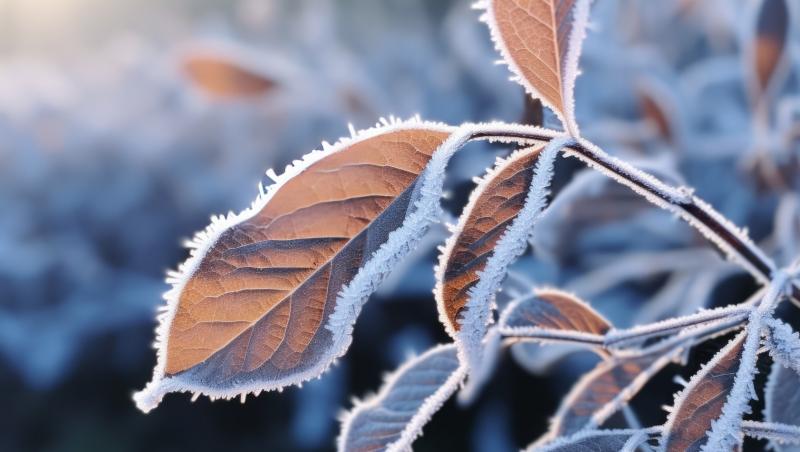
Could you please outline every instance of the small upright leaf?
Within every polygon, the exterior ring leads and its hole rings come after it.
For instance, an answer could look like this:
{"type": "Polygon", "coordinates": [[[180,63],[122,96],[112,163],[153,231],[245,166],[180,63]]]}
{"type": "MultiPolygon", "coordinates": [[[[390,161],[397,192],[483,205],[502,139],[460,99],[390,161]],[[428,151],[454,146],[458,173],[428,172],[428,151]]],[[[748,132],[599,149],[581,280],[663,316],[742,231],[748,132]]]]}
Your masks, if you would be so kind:
{"type": "Polygon", "coordinates": [[[686,387],[676,397],[676,402],[669,415],[661,440],[663,450],[670,452],[697,451],[707,442],[707,433],[712,427],[712,423],[721,415],[725,404],[732,389],[743,351],[747,332],[742,332],[735,337],[693,376],[686,387]]]}
{"type": "Polygon", "coordinates": [[[241,61],[237,61],[235,58],[214,52],[205,52],[201,53],[194,53],[186,57],[183,62],[183,70],[190,81],[198,88],[210,96],[225,99],[242,99],[261,95],[273,89],[277,84],[272,78],[241,61]]]}
{"type": "Polygon", "coordinates": [[[790,14],[785,0],[761,0],[757,12],[754,41],[752,45],[751,56],[752,71],[757,99],[767,90],[784,56],[788,35],[790,14]]]}
{"type": "Polygon", "coordinates": [[[134,398],[144,411],[155,407],[166,392],[188,390],[216,397],[229,397],[279,388],[318,376],[349,346],[351,329],[362,303],[400,256],[409,251],[435,213],[419,207],[439,204],[436,190],[428,189],[430,199],[421,200],[418,181],[435,152],[450,135],[449,127],[412,121],[373,129],[326,150],[313,153],[291,167],[245,212],[219,219],[196,238],[192,256],[175,276],[158,332],[159,362],[152,382],[134,398]]]}
{"type": "Polygon", "coordinates": [[[611,329],[611,325],[604,317],[585,302],[581,300],[574,295],[557,289],[549,288],[545,289],[537,289],[532,296],[516,301],[508,306],[501,317],[499,327],[504,331],[509,331],[516,328],[537,328],[555,330],[566,330],[599,335],[603,335],[611,329]]]}
{"type": "Polygon", "coordinates": [[[382,450],[408,450],[413,440],[420,435],[423,426],[452,394],[463,379],[464,371],[459,365],[456,348],[453,344],[435,347],[423,354],[410,360],[389,377],[377,395],[356,405],[342,420],[341,434],[338,440],[338,448],[340,452],[362,452],[382,450]]]}
{"type": "Polygon", "coordinates": [[[590,0],[487,0],[485,18],[498,49],[516,78],[532,96],[540,99],[551,108],[570,132],[577,137],[577,127],[574,116],[574,85],[578,70],[578,62],[589,16],[590,0]]]}

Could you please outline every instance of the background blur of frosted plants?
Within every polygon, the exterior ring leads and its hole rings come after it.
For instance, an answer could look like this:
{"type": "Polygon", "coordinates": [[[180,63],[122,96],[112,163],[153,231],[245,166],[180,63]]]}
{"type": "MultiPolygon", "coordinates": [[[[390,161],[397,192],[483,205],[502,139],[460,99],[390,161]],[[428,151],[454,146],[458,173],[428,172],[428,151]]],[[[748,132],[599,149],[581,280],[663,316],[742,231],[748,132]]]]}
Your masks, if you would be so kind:
{"type": "MultiPolygon", "coordinates": [[[[524,109],[522,90],[507,81],[507,70],[490,64],[497,57],[468,2],[411,0],[200,1],[0,0],[0,348],[4,371],[30,389],[57,388],[99,339],[112,339],[113,356],[96,368],[114,367],[120,373],[148,367],[149,354],[125,339],[132,329],[149,338],[152,315],[166,286],[159,270],[183,259],[186,252],[172,239],[201,229],[210,214],[248,205],[267,167],[281,168],[328,137],[346,135],[348,122],[362,129],[383,113],[456,123],[494,119],[533,122],[537,109],[524,109]],[[213,97],[190,83],[184,63],[191,55],[211,53],[228,56],[274,82],[265,92],[234,99],[213,97]]],[[[747,50],[753,36],[751,2],[744,0],[683,1],[601,0],[593,8],[594,37],[585,42],[577,88],[577,113],[587,138],[664,179],[689,185],[735,223],[748,226],[751,235],[783,265],[800,253],[800,53],[797,4],[791,6],[785,62],[767,88],[758,90],[747,50]]],[[[543,218],[536,237],[536,254],[519,261],[506,293],[524,292],[532,282],[558,284],[589,300],[620,327],[695,311],[700,306],[732,302],[725,298],[751,281],[715,254],[687,226],[600,175],[587,172],[576,176],[543,218]]],[[[327,417],[345,404],[345,393],[363,394],[364,388],[349,388],[347,359],[333,375],[296,394],[297,403],[324,408],[297,410],[295,442],[311,447],[326,447],[332,425],[327,417]]],[[[386,302],[417,300],[409,310],[428,309],[421,317],[433,319],[431,253],[417,256],[387,282],[386,302]]],[[[391,326],[386,316],[367,309],[362,325],[377,324],[391,333],[390,359],[396,365],[410,348],[419,352],[442,336],[437,324],[391,326]]],[[[471,181],[501,149],[487,145],[461,154],[454,163],[451,206],[457,215],[471,181]]],[[[495,400],[475,420],[473,447],[484,450],[516,443],[500,418],[508,407],[495,400]]],[[[563,353],[520,344],[511,353],[523,367],[536,373],[563,353]]],[[[578,357],[556,369],[556,375],[584,366],[578,357]]],[[[367,354],[369,341],[355,341],[367,354]]]]}

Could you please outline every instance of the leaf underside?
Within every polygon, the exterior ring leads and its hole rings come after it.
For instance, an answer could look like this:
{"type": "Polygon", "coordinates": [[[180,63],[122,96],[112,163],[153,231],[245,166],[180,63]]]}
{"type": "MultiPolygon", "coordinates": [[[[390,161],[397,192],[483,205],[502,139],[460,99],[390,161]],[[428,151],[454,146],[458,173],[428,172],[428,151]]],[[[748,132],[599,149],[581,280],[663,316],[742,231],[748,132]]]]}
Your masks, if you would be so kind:
{"type": "Polygon", "coordinates": [[[498,165],[493,172],[489,173],[484,183],[475,190],[459,221],[457,231],[451,238],[439,261],[441,276],[436,292],[441,316],[446,322],[447,330],[452,334],[460,330],[459,319],[469,298],[469,290],[478,283],[480,276],[497,243],[523,207],[531,185],[535,164],[540,154],[541,146],[518,152],[498,165]]]}
{"type": "Polygon", "coordinates": [[[775,422],[793,425],[800,425],[800,390],[800,375],[792,369],[783,366],[776,362],[772,367],[765,392],[765,420],[769,422],[775,422]]]}
{"type": "Polygon", "coordinates": [[[414,438],[419,434],[423,424],[455,390],[461,379],[456,373],[460,366],[455,345],[451,344],[434,348],[410,361],[399,369],[397,373],[389,377],[378,395],[369,400],[357,405],[343,420],[342,431],[338,446],[340,452],[363,452],[385,450],[390,446],[396,449],[406,449],[414,438]]]}
{"type": "Polygon", "coordinates": [[[699,451],[707,439],[707,432],[712,428],[712,424],[721,414],[734,382],[743,350],[746,335],[744,331],[738,335],[691,379],[688,386],[678,395],[676,403],[669,417],[666,428],[662,435],[662,443],[665,451],[699,451]]]}
{"type": "Polygon", "coordinates": [[[234,387],[239,381],[272,380],[308,369],[331,357],[332,333],[323,327],[333,311],[337,295],[406,216],[417,179],[433,153],[449,134],[443,131],[409,128],[393,131],[357,141],[315,162],[272,192],[264,205],[251,216],[223,231],[201,260],[179,293],[176,312],[168,330],[165,372],[166,377],[178,374],[212,387],[234,387]]]}
{"type": "Polygon", "coordinates": [[[623,449],[626,445],[632,448],[627,450],[635,450],[633,447],[646,441],[648,437],[646,433],[638,430],[587,430],[568,437],[558,439],[549,444],[543,446],[533,445],[526,449],[529,452],[617,452],[623,449]],[[629,444],[632,442],[636,444],[629,444]]]}

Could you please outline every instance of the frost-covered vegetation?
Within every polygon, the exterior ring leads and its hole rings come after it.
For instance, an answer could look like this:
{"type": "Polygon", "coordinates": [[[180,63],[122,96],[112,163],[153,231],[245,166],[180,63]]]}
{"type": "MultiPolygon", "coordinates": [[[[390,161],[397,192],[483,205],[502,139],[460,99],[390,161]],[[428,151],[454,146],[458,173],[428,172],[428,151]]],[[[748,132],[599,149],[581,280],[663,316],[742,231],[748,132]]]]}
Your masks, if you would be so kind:
{"type": "MultiPolygon", "coordinates": [[[[454,126],[414,119],[403,121],[391,119],[306,155],[273,179],[246,211],[217,218],[190,243],[191,256],[169,279],[172,284],[157,332],[158,363],[151,382],[133,398],[144,412],[155,408],[167,392],[190,392],[215,398],[242,398],[318,378],[347,351],[361,307],[380,284],[419,243],[431,224],[449,216],[441,206],[449,161],[474,141],[510,143],[521,148],[500,159],[479,178],[440,252],[434,292],[441,322],[453,341],[410,360],[387,379],[381,391],[343,415],[339,450],[406,450],[437,410],[456,392],[464,405],[491,386],[491,376],[503,350],[512,347],[520,364],[539,371],[555,358],[542,353],[549,344],[558,344],[557,357],[579,348],[594,350],[601,361],[566,394],[546,433],[528,447],[533,450],[737,450],[746,436],[769,440],[776,449],[800,444],[800,428],[786,406],[798,365],[800,336],[780,318],[778,307],[800,305],[800,262],[797,251],[798,144],[794,129],[795,52],[789,5],[782,0],[747,2],[747,21],[737,33],[726,23],[697,27],[707,48],[683,54],[676,47],[661,60],[633,51],[626,61],[620,48],[626,33],[591,33],[592,1],[534,2],[487,0],[476,5],[506,66],[531,97],[532,109],[547,107],[544,124],[470,123],[454,126]],[[722,337],[728,341],[683,384],[662,422],[644,427],[629,402],[669,363],[685,363],[693,348],[722,337]],[[659,274],[662,287],[647,290],[640,310],[607,317],[600,312],[617,297],[603,294],[659,274]],[[579,66],[588,74],[605,59],[617,64],[604,92],[587,95],[599,121],[581,119],[579,66]],[[645,119],[641,122],[608,121],[604,103],[619,103],[619,84],[632,84],[645,119]],[[546,287],[536,270],[569,257],[573,268],[592,267],[563,284],[570,292],[546,287]],[[760,286],[710,307],[713,291],[729,276],[743,270],[760,286]],[[764,415],[753,412],[759,356],[765,348],[775,363],[766,389],[764,415]],[[560,156],[574,157],[587,166],[550,193],[560,156]],[[723,193],[714,192],[715,180],[702,185],[712,201],[691,187],[689,175],[701,180],[712,175],[739,179],[723,193]],[[731,130],[723,104],[737,100],[747,130],[731,130]],[[715,47],[726,45],[736,48],[736,72],[715,47]],[[714,208],[714,200],[737,203],[730,219],[714,208]],[[753,240],[743,223],[773,230],[753,240]],[[637,246],[614,253],[618,240],[632,240],[637,246]],[[595,173],[631,191],[625,197],[595,173]],[[660,209],[656,211],[631,201],[638,196],[660,209]],[[724,260],[708,254],[706,248],[718,249],[724,260]],[[738,132],[741,140],[715,140],[738,132]],[[723,95],[712,107],[704,104],[723,95]],[[614,209],[622,201],[632,207],[614,209]]],[[[213,55],[193,58],[191,72],[199,85],[218,95],[241,95],[236,86],[269,89],[273,82],[255,66],[213,55]]],[[[658,22],[625,1],[596,14],[639,13],[634,40],[644,42],[656,26],[676,27],[681,17],[718,4],[688,2],[660,9],[658,22]]]]}

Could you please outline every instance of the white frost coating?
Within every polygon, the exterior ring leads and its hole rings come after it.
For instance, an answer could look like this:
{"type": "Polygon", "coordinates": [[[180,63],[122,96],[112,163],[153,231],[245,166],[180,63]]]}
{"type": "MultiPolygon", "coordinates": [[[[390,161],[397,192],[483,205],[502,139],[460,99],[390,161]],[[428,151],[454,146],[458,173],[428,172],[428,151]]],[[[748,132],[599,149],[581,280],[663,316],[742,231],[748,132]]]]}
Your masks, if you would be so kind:
{"type": "Polygon", "coordinates": [[[773,443],[782,444],[792,444],[796,445],[800,444],[800,426],[792,425],[781,423],[766,422],[748,421],[746,420],[742,422],[742,430],[745,435],[755,438],[770,440],[773,444],[773,450],[785,450],[783,447],[777,446],[773,443]]]}
{"type": "MultiPolygon", "coordinates": [[[[190,257],[174,271],[168,273],[167,281],[173,287],[163,295],[167,303],[159,309],[155,346],[157,353],[157,361],[152,380],[144,389],[134,394],[133,398],[140,410],[148,412],[159,404],[164,395],[169,392],[189,392],[206,395],[213,400],[219,398],[228,399],[250,393],[257,395],[262,391],[283,388],[321,375],[346,349],[349,344],[353,321],[368,294],[350,289],[357,281],[361,288],[374,288],[391,265],[410,250],[423,234],[430,221],[434,220],[441,209],[438,201],[441,196],[444,168],[449,158],[466,140],[468,132],[440,123],[423,122],[417,117],[408,120],[382,119],[375,127],[341,139],[334,146],[323,142],[323,149],[312,151],[286,167],[280,176],[270,170],[266,173],[275,183],[267,188],[259,185],[259,194],[250,207],[237,214],[231,212],[226,216],[214,216],[208,228],[197,233],[187,245],[190,249],[190,257]],[[250,218],[261,210],[285,183],[310,166],[325,157],[345,149],[355,143],[387,133],[407,129],[422,129],[453,133],[433,155],[423,175],[421,197],[417,200],[414,212],[406,218],[402,226],[390,234],[388,239],[343,291],[346,295],[340,294],[334,315],[338,314],[335,325],[336,332],[330,359],[320,361],[318,365],[306,371],[290,375],[274,382],[251,382],[229,390],[210,387],[186,380],[180,376],[165,377],[166,354],[169,329],[177,310],[179,295],[205,255],[224,231],[250,218]],[[347,310],[338,305],[344,297],[347,310]]],[[[331,322],[325,327],[331,328],[331,322]]]]}
{"type": "MultiPolygon", "coordinates": [[[[498,241],[483,271],[479,273],[479,280],[468,292],[468,299],[464,311],[459,320],[461,328],[455,336],[461,358],[465,360],[470,370],[480,368],[481,352],[480,346],[490,322],[494,296],[501,285],[508,267],[525,250],[534,225],[546,203],[549,185],[553,175],[554,161],[561,148],[575,141],[569,137],[559,137],[551,140],[539,155],[526,199],[522,208],[498,241]]],[[[463,215],[458,227],[463,228],[467,215],[463,215]]],[[[482,186],[475,189],[482,192],[482,186]]]]}
{"type": "MultiPolygon", "coordinates": [[[[780,423],[795,426],[800,425],[800,412],[797,408],[800,403],[800,393],[796,390],[800,384],[800,374],[775,362],[772,366],[769,374],[764,392],[765,396],[764,419],[770,424],[780,423]]],[[[772,449],[783,452],[796,451],[796,448],[785,448],[780,446],[782,441],[778,439],[772,439],[772,449]]]]}
{"type": "Polygon", "coordinates": [[[757,308],[751,312],[746,331],[746,336],[738,369],[732,386],[720,417],[712,423],[712,427],[708,435],[708,440],[702,448],[702,452],[711,452],[723,450],[731,450],[741,442],[741,424],[743,415],[750,412],[749,401],[756,397],[753,381],[754,377],[757,372],[756,364],[758,351],[761,345],[761,331],[764,325],[765,317],[771,315],[776,303],[782,295],[789,278],[785,271],[778,271],[769,288],[757,308]]]}
{"type": "Polygon", "coordinates": [[[468,406],[472,404],[481,392],[482,389],[490,379],[496,367],[503,345],[501,341],[503,337],[496,328],[491,328],[487,334],[483,342],[482,360],[478,369],[474,369],[469,379],[461,390],[458,395],[458,402],[463,406],[468,406]]]}
{"type": "Polygon", "coordinates": [[[770,317],[765,320],[768,333],[766,337],[766,343],[769,349],[770,356],[777,362],[786,367],[800,373],[800,335],[791,328],[791,326],[777,319],[770,317]]]}
{"type": "MultiPolygon", "coordinates": [[[[518,65],[514,60],[502,38],[494,12],[493,6],[494,0],[488,0],[475,3],[474,8],[486,11],[479,19],[488,25],[491,37],[496,49],[501,55],[503,59],[499,63],[505,63],[513,75],[512,80],[522,85],[528,94],[539,100],[557,116],[564,126],[566,131],[572,136],[576,137],[580,136],[574,113],[574,91],[575,81],[579,73],[578,66],[582,47],[582,43],[586,36],[586,30],[588,26],[590,9],[592,0],[578,0],[573,6],[573,22],[568,42],[568,47],[563,65],[559,64],[559,70],[561,77],[562,92],[560,93],[564,107],[567,111],[562,112],[549,102],[523,75],[518,65]]],[[[556,53],[560,61],[560,51],[556,48],[556,53]]]]}
{"type": "Polygon", "coordinates": [[[411,444],[421,433],[422,429],[432,416],[455,391],[465,376],[465,366],[458,364],[455,345],[447,344],[433,347],[420,356],[410,359],[393,373],[387,377],[378,394],[362,402],[357,402],[352,410],[344,414],[341,419],[342,425],[340,435],[337,441],[337,447],[340,452],[348,451],[351,442],[361,438],[353,430],[359,426],[353,424],[361,419],[358,416],[371,413],[386,419],[376,426],[385,437],[387,444],[381,444],[382,450],[391,451],[404,451],[410,449],[411,444]],[[438,374],[450,373],[442,385],[426,385],[422,387],[411,387],[399,386],[407,375],[414,371],[424,371],[438,374]],[[413,394],[417,399],[420,391],[430,394],[420,400],[420,404],[411,408],[407,406],[388,406],[390,396],[399,396],[404,393],[413,394]],[[455,368],[425,370],[420,366],[431,365],[431,358],[440,357],[444,358],[451,353],[455,368]],[[389,434],[390,424],[400,424],[404,422],[406,424],[389,434]],[[390,438],[398,435],[398,439],[391,442],[390,438]]]}

